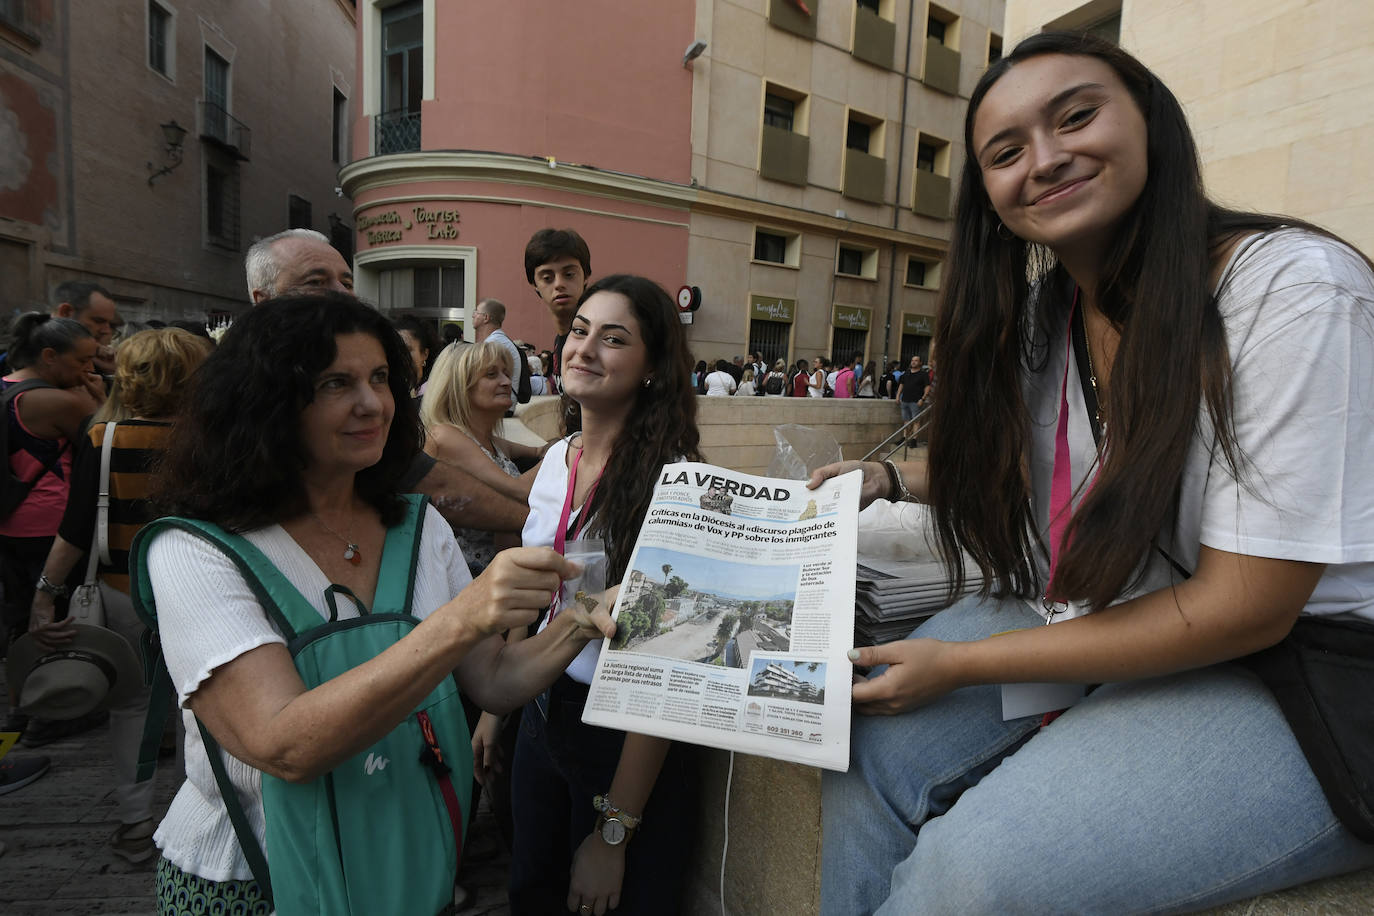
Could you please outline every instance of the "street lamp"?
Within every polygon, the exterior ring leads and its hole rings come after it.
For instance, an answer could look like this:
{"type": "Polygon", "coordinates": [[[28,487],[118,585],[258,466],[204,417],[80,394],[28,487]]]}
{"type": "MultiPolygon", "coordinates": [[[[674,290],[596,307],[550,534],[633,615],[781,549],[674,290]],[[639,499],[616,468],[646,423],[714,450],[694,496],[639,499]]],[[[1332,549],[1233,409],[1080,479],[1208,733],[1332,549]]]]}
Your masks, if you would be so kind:
{"type": "Polygon", "coordinates": [[[148,182],[151,187],[156,179],[169,173],[182,163],[183,157],[183,141],[188,129],[181,127],[174,119],[160,125],[163,134],[165,145],[164,155],[165,161],[162,168],[156,169],[152,162],[147,163],[147,167],[150,172],[148,182]]]}

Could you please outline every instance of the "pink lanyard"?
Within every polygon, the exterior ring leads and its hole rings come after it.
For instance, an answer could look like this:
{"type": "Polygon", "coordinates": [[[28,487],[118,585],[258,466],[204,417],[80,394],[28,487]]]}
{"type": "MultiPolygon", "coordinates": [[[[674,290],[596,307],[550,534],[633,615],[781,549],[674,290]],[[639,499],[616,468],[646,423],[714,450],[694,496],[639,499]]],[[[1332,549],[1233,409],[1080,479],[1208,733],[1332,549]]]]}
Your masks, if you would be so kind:
{"type": "MultiPolygon", "coordinates": [[[[571,463],[566,495],[554,541],[553,548],[561,555],[565,554],[566,532],[569,524],[575,490],[578,465],[584,449],[578,449],[571,463]]],[[[551,597],[550,622],[561,608],[561,597],[562,585],[551,597]]],[[[583,502],[584,510],[590,505],[602,475],[598,474],[583,502]]],[[[586,511],[580,514],[577,526],[572,534],[575,541],[578,537],[586,520],[586,511]]]]}
{"type": "Polygon", "coordinates": [[[1047,613],[1047,624],[1052,622],[1055,614],[1062,612],[1053,606],[1064,602],[1055,596],[1054,578],[1060,556],[1069,545],[1066,533],[1072,514],[1072,497],[1073,485],[1068,433],[1069,406],[1067,399],[1069,364],[1073,358],[1072,330],[1073,324],[1073,311],[1077,308],[1078,292],[1076,288],[1068,325],[1065,365],[1057,426],[1049,512],[1049,526],[1050,554],[1049,581],[1042,603],[1047,613]]]}

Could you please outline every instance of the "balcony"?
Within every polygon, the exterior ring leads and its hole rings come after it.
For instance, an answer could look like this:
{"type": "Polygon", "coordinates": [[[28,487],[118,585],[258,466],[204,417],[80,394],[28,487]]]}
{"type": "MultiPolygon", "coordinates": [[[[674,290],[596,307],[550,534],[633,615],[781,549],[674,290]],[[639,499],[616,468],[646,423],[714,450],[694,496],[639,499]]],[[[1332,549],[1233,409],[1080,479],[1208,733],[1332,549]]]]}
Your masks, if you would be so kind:
{"type": "Polygon", "coordinates": [[[790,184],[803,186],[807,184],[809,157],[809,137],[765,124],[762,129],[762,144],[760,162],[760,173],[762,177],[790,184]]]}
{"type": "Polygon", "coordinates": [[[200,121],[200,137],[222,147],[237,159],[248,161],[251,151],[251,130],[219,105],[211,101],[202,100],[198,102],[200,121]]]}
{"type": "Polygon", "coordinates": [[[807,39],[814,39],[816,35],[816,20],[821,0],[805,0],[805,5],[810,11],[809,15],[803,12],[797,0],[768,0],[768,21],[773,26],[807,39]]]}
{"type": "Polygon", "coordinates": [[[960,54],[935,38],[927,38],[924,73],[922,80],[929,87],[951,95],[957,95],[959,86],[960,54]]]}
{"type": "Polygon", "coordinates": [[[853,38],[853,56],[884,69],[890,69],[893,63],[896,28],[895,23],[882,18],[867,8],[856,5],[853,38]]]}
{"type": "Polygon", "coordinates": [[[0,31],[14,37],[21,39],[25,43],[36,47],[40,44],[39,25],[40,12],[38,0],[0,0],[0,31]]]}
{"type": "Polygon", "coordinates": [[[950,219],[950,209],[951,181],[949,177],[941,175],[918,168],[915,172],[915,184],[913,210],[916,214],[939,219],[950,219]]]}
{"type": "Polygon", "coordinates": [[[398,110],[374,116],[375,141],[374,148],[375,155],[386,155],[421,150],[421,113],[398,110]]]}
{"type": "Polygon", "coordinates": [[[858,150],[848,149],[845,154],[844,178],[842,192],[844,196],[877,204],[884,202],[885,171],[885,160],[858,150]]]}

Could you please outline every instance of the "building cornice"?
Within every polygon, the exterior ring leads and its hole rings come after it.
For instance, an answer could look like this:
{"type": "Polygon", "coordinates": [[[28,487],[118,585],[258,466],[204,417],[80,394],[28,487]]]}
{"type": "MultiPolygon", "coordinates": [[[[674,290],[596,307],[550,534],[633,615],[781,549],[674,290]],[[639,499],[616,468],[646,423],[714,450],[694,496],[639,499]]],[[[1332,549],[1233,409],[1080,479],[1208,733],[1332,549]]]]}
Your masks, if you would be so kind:
{"type": "Polygon", "coordinates": [[[421,151],[360,159],[341,168],[340,181],[344,195],[355,201],[355,212],[373,205],[357,199],[369,191],[394,190],[416,182],[473,181],[504,183],[726,217],[881,243],[900,244],[936,258],[945,255],[947,240],[707,189],[582,165],[497,153],[470,151],[421,151]]]}

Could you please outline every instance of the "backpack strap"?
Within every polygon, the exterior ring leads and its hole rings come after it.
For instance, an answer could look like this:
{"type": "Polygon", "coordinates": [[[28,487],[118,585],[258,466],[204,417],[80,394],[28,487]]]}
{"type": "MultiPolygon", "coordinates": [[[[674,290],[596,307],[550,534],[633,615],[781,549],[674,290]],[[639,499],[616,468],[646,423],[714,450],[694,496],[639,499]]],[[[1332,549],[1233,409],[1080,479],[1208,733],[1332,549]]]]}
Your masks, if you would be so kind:
{"type": "Polygon", "coordinates": [[[270,872],[265,855],[248,822],[247,814],[226,770],[221,755],[221,748],[197,717],[197,726],[200,732],[204,747],[237,839],[259,889],[270,905],[274,904],[270,880],[270,872]]]}
{"type": "Polygon", "coordinates": [[[422,494],[405,494],[406,514],[402,521],[388,530],[384,544],[372,612],[410,614],[421,538],[428,497],[422,494]]]}

